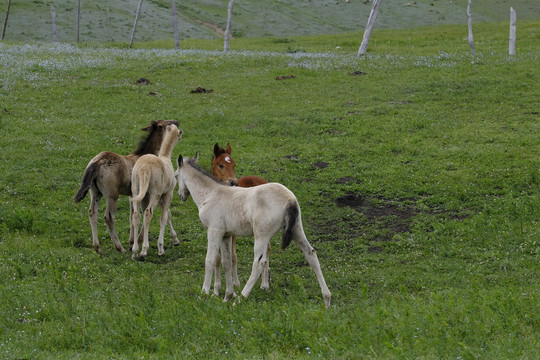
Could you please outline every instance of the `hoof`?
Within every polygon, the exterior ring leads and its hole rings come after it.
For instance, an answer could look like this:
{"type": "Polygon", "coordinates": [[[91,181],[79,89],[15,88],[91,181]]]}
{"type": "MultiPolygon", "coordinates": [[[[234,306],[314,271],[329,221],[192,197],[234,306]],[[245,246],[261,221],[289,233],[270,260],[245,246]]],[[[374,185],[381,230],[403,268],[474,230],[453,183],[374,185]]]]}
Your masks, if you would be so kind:
{"type": "Polygon", "coordinates": [[[180,243],[180,242],[177,238],[176,240],[172,242],[173,247],[174,246],[178,246],[180,243]]]}
{"type": "Polygon", "coordinates": [[[141,255],[139,257],[139,261],[144,262],[146,257],[147,256],[141,255]]]}

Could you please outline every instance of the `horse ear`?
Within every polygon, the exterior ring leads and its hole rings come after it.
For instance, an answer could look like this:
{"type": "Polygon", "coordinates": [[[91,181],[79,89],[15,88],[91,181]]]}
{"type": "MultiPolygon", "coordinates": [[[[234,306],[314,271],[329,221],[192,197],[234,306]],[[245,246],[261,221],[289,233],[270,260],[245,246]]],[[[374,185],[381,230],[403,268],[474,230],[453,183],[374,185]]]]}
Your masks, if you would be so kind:
{"type": "Polygon", "coordinates": [[[149,125],[141,129],[141,130],[146,131],[151,131],[154,125],[155,121],[151,121],[153,122],[149,125]]]}
{"type": "Polygon", "coordinates": [[[199,155],[197,152],[194,157],[193,156],[192,161],[196,164],[198,160],[199,155]]]}
{"type": "Polygon", "coordinates": [[[183,159],[182,155],[179,155],[177,161],[177,165],[179,169],[183,164],[183,159]]]}
{"type": "Polygon", "coordinates": [[[227,143],[226,152],[226,154],[227,152],[230,156],[232,151],[230,144],[228,143],[227,143]]]}
{"type": "Polygon", "coordinates": [[[221,149],[218,144],[217,142],[214,146],[214,154],[217,158],[221,153],[221,149]]]}

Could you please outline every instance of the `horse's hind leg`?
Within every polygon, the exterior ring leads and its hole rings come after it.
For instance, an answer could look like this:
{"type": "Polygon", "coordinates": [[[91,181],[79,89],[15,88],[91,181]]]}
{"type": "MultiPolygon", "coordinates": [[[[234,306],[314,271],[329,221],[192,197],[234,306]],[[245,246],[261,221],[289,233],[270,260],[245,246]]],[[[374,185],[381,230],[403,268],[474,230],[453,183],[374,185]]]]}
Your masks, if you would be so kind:
{"type": "Polygon", "coordinates": [[[303,230],[301,223],[298,223],[294,235],[294,240],[298,245],[302,251],[306,259],[313,270],[314,271],[318,281],[321,288],[323,299],[327,308],[330,306],[331,294],[326,284],[315,250],[311,246],[308,241],[303,230]]]}
{"type": "Polygon", "coordinates": [[[179,245],[180,242],[179,242],[177,234],[174,230],[172,224],[172,215],[170,210],[169,208],[168,215],[168,223],[170,230],[170,234],[172,241],[172,245],[179,245]]]}
{"type": "Polygon", "coordinates": [[[247,282],[242,291],[242,295],[247,298],[252,290],[256,282],[261,275],[262,272],[268,261],[267,253],[268,245],[271,236],[269,237],[259,238],[255,237],[254,252],[254,260],[252,268],[252,272],[247,282]]]}
{"type": "Polygon", "coordinates": [[[270,275],[269,262],[269,258],[271,247],[269,241],[267,249],[267,260],[264,266],[261,278],[262,279],[261,284],[261,289],[268,290],[270,286],[270,275]]]}
{"type": "Polygon", "coordinates": [[[138,231],[140,224],[140,214],[138,208],[138,203],[130,201],[130,206],[132,209],[132,216],[130,220],[130,233],[133,234],[135,240],[133,242],[131,247],[132,255],[132,260],[135,260],[137,256],[139,250],[138,231]]]}
{"type": "Polygon", "coordinates": [[[106,211],[104,219],[109,230],[110,235],[113,243],[116,249],[121,252],[125,252],[123,247],[119,240],[119,238],[114,226],[115,220],[115,213],[117,208],[117,204],[118,198],[116,197],[106,197],[107,204],[106,211]]]}
{"type": "Polygon", "coordinates": [[[102,196],[98,189],[92,188],[90,189],[91,199],[89,211],[89,221],[91,226],[93,247],[97,254],[102,255],[100,248],[100,244],[99,242],[97,225],[98,219],[98,213],[99,203],[102,196]]]}
{"type": "MultiPolygon", "coordinates": [[[[165,228],[170,221],[171,214],[170,211],[170,205],[172,198],[173,192],[171,192],[163,195],[161,199],[161,205],[162,211],[160,219],[160,231],[158,239],[158,255],[161,256],[164,254],[164,232],[165,228]]],[[[171,232],[175,231],[170,226],[171,232]]]]}
{"type": "MultiPolygon", "coordinates": [[[[149,202],[147,208],[145,208],[143,218],[143,224],[142,228],[143,234],[143,243],[139,258],[142,262],[146,258],[149,247],[149,228],[151,220],[152,219],[154,210],[158,203],[159,199],[152,197],[149,202]]],[[[159,241],[158,246],[159,248],[159,241]]]]}

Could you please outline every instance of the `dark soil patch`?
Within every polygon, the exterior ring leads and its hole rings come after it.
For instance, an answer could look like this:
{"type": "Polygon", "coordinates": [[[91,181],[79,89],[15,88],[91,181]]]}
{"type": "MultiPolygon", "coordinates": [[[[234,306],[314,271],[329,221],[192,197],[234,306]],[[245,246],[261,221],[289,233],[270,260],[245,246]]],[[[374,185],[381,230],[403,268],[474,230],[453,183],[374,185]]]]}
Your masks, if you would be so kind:
{"type": "Polygon", "coordinates": [[[211,93],[214,91],[211,89],[206,89],[202,87],[197,87],[197,88],[193,90],[192,89],[190,93],[192,94],[199,93],[211,93]]]}
{"type": "Polygon", "coordinates": [[[367,75],[368,74],[359,70],[356,71],[348,74],[348,75],[353,76],[367,75]]]}
{"type": "Polygon", "coordinates": [[[136,84],[145,85],[151,85],[151,81],[145,78],[141,78],[136,81],[136,84]]]}
{"type": "Polygon", "coordinates": [[[365,196],[360,194],[349,193],[336,199],[336,203],[341,207],[347,206],[361,212],[369,218],[376,218],[392,216],[402,219],[408,219],[416,214],[415,210],[409,206],[402,206],[385,199],[365,196]]]}
{"type": "Polygon", "coordinates": [[[354,177],[342,177],[337,179],[336,182],[340,184],[345,184],[350,182],[359,183],[360,183],[360,180],[354,177]]]}
{"type": "Polygon", "coordinates": [[[323,169],[329,166],[329,163],[325,162],[316,162],[318,163],[314,163],[313,166],[320,169],[323,169]]]}
{"type": "Polygon", "coordinates": [[[276,80],[282,80],[293,79],[296,77],[293,75],[286,75],[282,76],[278,76],[277,75],[276,80]]]}

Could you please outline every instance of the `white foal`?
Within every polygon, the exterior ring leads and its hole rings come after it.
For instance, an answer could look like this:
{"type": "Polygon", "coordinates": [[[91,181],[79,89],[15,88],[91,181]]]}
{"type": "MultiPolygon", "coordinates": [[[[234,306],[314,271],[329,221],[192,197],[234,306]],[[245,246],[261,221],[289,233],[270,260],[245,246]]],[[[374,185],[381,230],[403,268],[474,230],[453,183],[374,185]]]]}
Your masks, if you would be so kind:
{"type": "Polygon", "coordinates": [[[231,187],[218,182],[198,169],[196,159],[183,159],[180,155],[177,161],[178,168],[175,174],[179,185],[178,195],[184,201],[191,195],[199,210],[199,216],[202,223],[207,230],[208,244],[205,266],[205,276],[202,291],[209,295],[213,271],[216,265],[217,256],[220,248],[226,281],[226,292],[224,301],[230,300],[234,295],[232,273],[231,236],[254,236],[254,258],[251,275],[242,291],[243,298],[248,297],[268,261],[268,245],[272,236],[283,228],[282,249],[286,248],[293,239],[299,247],[316,276],[322,291],[322,296],[326,307],[330,306],[331,294],[325,282],[316,253],[309,243],[303,230],[299,204],[294,194],[283,185],[276,183],[270,183],[249,188],[231,187]]]}

